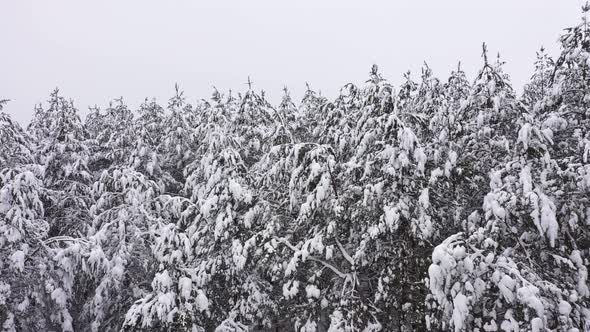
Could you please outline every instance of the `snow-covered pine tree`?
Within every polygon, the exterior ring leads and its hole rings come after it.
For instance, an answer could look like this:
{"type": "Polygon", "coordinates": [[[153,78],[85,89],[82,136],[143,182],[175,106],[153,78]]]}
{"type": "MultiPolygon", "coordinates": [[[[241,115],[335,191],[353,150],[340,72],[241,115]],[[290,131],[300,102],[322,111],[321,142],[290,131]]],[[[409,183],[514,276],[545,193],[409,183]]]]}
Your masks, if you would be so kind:
{"type": "MultiPolygon", "coordinates": [[[[46,312],[60,312],[55,307],[48,303],[42,281],[47,261],[51,259],[44,246],[49,229],[49,224],[44,218],[44,210],[41,198],[43,194],[43,185],[38,175],[43,171],[38,167],[17,167],[5,168],[0,171],[0,249],[0,321],[3,331],[44,330],[53,326],[46,312]]],[[[72,322],[64,321],[65,327],[72,322]]]]}
{"type": "Polygon", "coordinates": [[[268,151],[269,147],[273,145],[272,135],[276,127],[275,122],[280,122],[280,115],[270,104],[266,99],[264,91],[257,93],[253,90],[250,78],[248,78],[248,89],[239,101],[239,108],[234,112],[230,113],[232,116],[228,130],[237,141],[239,150],[245,163],[249,167],[259,160],[264,152],[268,151]]]}
{"type": "Polygon", "coordinates": [[[44,128],[44,134],[36,133],[36,146],[34,151],[36,162],[44,167],[44,183],[49,192],[47,196],[48,200],[44,205],[47,219],[50,224],[50,236],[63,235],[80,236],[85,234],[90,223],[88,211],[91,204],[90,189],[92,178],[88,168],[89,150],[85,140],[86,136],[82,124],[72,101],[68,101],[59,95],[59,90],[57,89],[51,93],[48,110],[38,107],[38,114],[31,123],[29,128],[44,128]]]}
{"type": "MultiPolygon", "coordinates": [[[[508,77],[503,70],[504,63],[498,55],[495,62],[489,62],[485,42],[482,55],[484,63],[472,86],[468,97],[461,105],[456,118],[462,125],[457,152],[457,160],[458,170],[469,180],[458,188],[460,196],[467,199],[461,205],[461,218],[465,218],[474,211],[480,208],[483,198],[487,193],[489,173],[496,167],[504,165],[508,160],[509,153],[514,151],[519,128],[522,123],[525,106],[517,99],[508,77]]],[[[464,229],[469,232],[472,226],[465,225],[464,229]]]]}
{"type": "Polygon", "coordinates": [[[351,138],[352,132],[357,124],[356,121],[360,115],[359,109],[362,107],[359,88],[351,82],[340,89],[340,95],[332,102],[327,102],[322,104],[318,112],[318,116],[320,120],[317,125],[317,129],[313,131],[314,140],[321,144],[332,145],[334,152],[340,158],[345,159],[350,156],[351,150],[351,138]]]}
{"type": "Polygon", "coordinates": [[[317,142],[319,133],[315,132],[320,128],[319,124],[323,118],[323,106],[328,102],[327,99],[317,92],[311,89],[310,85],[306,83],[306,90],[300,103],[298,109],[301,116],[299,123],[299,128],[296,129],[295,134],[299,142],[317,142]]]}
{"type": "Polygon", "coordinates": [[[134,119],[133,112],[126,106],[122,97],[110,102],[103,115],[101,115],[101,126],[94,138],[96,138],[98,146],[94,160],[100,161],[104,164],[99,170],[99,172],[111,166],[120,166],[124,165],[133,148],[135,138],[133,135],[134,119]]]}
{"type": "Polygon", "coordinates": [[[163,168],[169,172],[179,184],[185,183],[184,168],[194,161],[196,157],[195,154],[198,149],[197,132],[197,115],[194,109],[191,105],[186,103],[183,91],[180,91],[177,84],[175,87],[175,96],[170,99],[168,103],[169,115],[167,115],[163,128],[162,140],[158,148],[162,156],[163,168]]]}
{"type": "Polygon", "coordinates": [[[275,117],[273,133],[271,134],[272,138],[271,146],[287,143],[294,143],[298,133],[303,134],[303,128],[299,127],[302,123],[300,118],[302,115],[293,102],[289,90],[285,86],[283,90],[284,93],[281,102],[275,112],[276,113],[275,117]]]}
{"type": "Polygon", "coordinates": [[[534,71],[529,83],[525,84],[522,98],[524,103],[535,112],[539,112],[544,106],[536,104],[544,99],[551,94],[551,81],[555,65],[553,59],[547,53],[545,49],[542,47],[536,54],[536,59],[534,63],[534,71]]]}
{"type": "MultiPolygon", "coordinates": [[[[404,178],[423,177],[426,156],[411,130],[403,126],[395,111],[395,99],[392,87],[380,77],[375,66],[372,71],[368,86],[362,90],[348,84],[335,104],[326,109],[325,132],[334,135],[322,138],[327,144],[297,144],[286,153],[276,149],[276,163],[271,172],[277,180],[289,178],[288,201],[280,194],[273,196],[280,199],[274,206],[290,205],[292,212],[288,213],[283,208],[273,213],[281,228],[277,234],[278,252],[289,259],[283,263],[283,308],[290,308],[287,315],[295,319],[296,330],[307,331],[323,330],[346,331],[392,329],[412,326],[412,322],[419,317],[412,314],[399,318],[408,308],[404,300],[420,294],[411,287],[407,290],[408,298],[397,298],[389,294],[394,287],[410,287],[408,278],[394,276],[391,261],[401,265],[417,258],[419,252],[404,253],[404,244],[390,239],[408,236],[417,242],[430,236],[432,229],[429,218],[425,213],[428,198],[421,199],[422,203],[414,205],[409,198],[424,192],[419,181],[415,183],[404,178]],[[297,217],[291,222],[289,214],[297,217]],[[343,140],[351,145],[342,145],[343,140]],[[383,287],[382,282],[391,283],[383,287]],[[344,123],[349,127],[337,126],[344,123]]],[[[273,188],[285,187],[279,181],[273,188]]],[[[425,259],[421,269],[426,269],[427,263],[425,259]]],[[[414,273],[419,282],[420,274],[414,273]]],[[[406,277],[412,273],[408,270],[406,277]]]]}
{"type": "Polygon", "coordinates": [[[352,141],[355,148],[349,160],[343,163],[344,175],[339,183],[339,187],[353,189],[339,196],[349,196],[339,204],[345,207],[341,225],[348,225],[342,231],[348,238],[340,241],[353,260],[358,280],[355,290],[362,301],[352,310],[344,307],[339,311],[344,313],[349,326],[361,330],[365,327],[369,329],[402,330],[415,329],[420,326],[420,306],[412,300],[425,291],[420,281],[428,263],[423,259],[423,251],[428,252],[428,241],[437,231],[431,212],[429,200],[428,175],[426,171],[427,155],[416,134],[402,119],[408,119],[406,112],[413,112],[408,108],[398,107],[399,103],[390,84],[382,78],[374,65],[367,87],[361,91],[362,107],[352,141]],[[354,316],[364,311],[363,324],[354,316]],[[395,297],[395,289],[400,290],[395,297]],[[374,311],[375,307],[384,309],[374,311]]]}
{"type": "Polygon", "coordinates": [[[35,106],[34,114],[32,120],[27,127],[27,131],[35,140],[40,141],[46,138],[49,134],[50,127],[54,125],[52,122],[53,120],[51,114],[54,110],[52,108],[44,109],[41,104],[35,106]]]}
{"type": "MultiPolygon", "coordinates": [[[[541,93],[534,102],[528,103],[529,111],[511,122],[520,124],[517,138],[508,138],[512,147],[504,160],[496,159],[500,163],[493,167],[490,177],[490,192],[484,197],[481,214],[475,211],[468,219],[470,225],[481,225],[468,235],[458,234],[450,237],[435,249],[432,255],[433,263],[429,270],[431,291],[440,306],[443,321],[435,321],[440,326],[460,331],[478,328],[514,331],[524,329],[539,331],[547,329],[570,331],[587,329],[590,324],[590,312],[588,308],[587,251],[588,232],[583,222],[588,210],[587,161],[583,160],[584,142],[583,128],[589,128],[584,121],[584,69],[588,56],[583,56],[587,28],[585,22],[569,31],[562,37],[562,54],[552,70],[554,74],[545,96],[541,93]]],[[[540,93],[542,86],[536,85],[534,92],[540,93]]],[[[543,82],[531,84],[548,84],[543,82]]]]}
{"type": "Polygon", "coordinates": [[[93,185],[92,192],[96,202],[90,209],[93,219],[87,240],[84,262],[88,283],[87,297],[83,299],[83,308],[81,316],[87,323],[79,326],[80,331],[118,331],[122,325],[127,310],[135,300],[149,292],[149,279],[153,277],[155,260],[152,255],[150,248],[152,236],[150,232],[152,227],[158,220],[158,197],[163,189],[140,173],[128,168],[115,168],[104,172],[93,185]]]}
{"type": "Polygon", "coordinates": [[[432,69],[425,62],[421,70],[421,81],[417,88],[415,96],[411,100],[405,102],[410,104],[401,109],[405,117],[404,119],[408,124],[413,126],[416,135],[420,136],[423,140],[427,140],[432,133],[429,132],[430,125],[429,120],[443,107],[444,95],[443,85],[438,78],[434,76],[432,69]]]}
{"type": "Polygon", "coordinates": [[[265,264],[260,264],[260,256],[264,254],[258,247],[268,237],[266,228],[271,226],[263,223],[261,207],[253,193],[247,167],[239,151],[252,147],[240,144],[247,141],[237,133],[246,133],[246,129],[252,122],[231,123],[230,120],[245,118],[247,114],[230,114],[234,112],[250,112],[249,105],[226,112],[215,109],[205,109],[202,113],[213,112],[217,113],[207,118],[210,123],[201,123],[206,129],[204,138],[197,153],[198,159],[187,168],[188,174],[184,190],[186,197],[169,197],[165,199],[166,212],[163,219],[154,226],[155,242],[152,250],[158,262],[158,268],[152,283],[152,291],[132,306],[127,313],[126,326],[148,329],[161,328],[191,331],[208,331],[218,328],[221,332],[232,326],[270,326],[274,305],[268,292],[272,288],[264,276],[265,264]]]}
{"type": "Polygon", "coordinates": [[[418,84],[412,78],[411,71],[408,71],[403,74],[404,82],[400,85],[399,90],[397,94],[396,103],[397,109],[404,110],[411,115],[412,106],[418,89],[418,84]]]}
{"type": "Polygon", "coordinates": [[[140,106],[138,112],[138,116],[134,123],[131,136],[135,138],[133,142],[133,147],[127,157],[125,165],[142,174],[149,179],[157,182],[160,187],[169,188],[174,188],[179,185],[176,180],[163,168],[163,158],[158,148],[161,143],[164,132],[165,113],[163,108],[157,103],[155,99],[150,100],[146,99],[140,106]]]}
{"type": "Polygon", "coordinates": [[[89,112],[86,116],[84,123],[84,128],[87,135],[87,142],[91,157],[89,161],[89,169],[93,174],[108,167],[110,163],[102,155],[101,150],[105,149],[100,145],[105,143],[104,142],[100,142],[98,138],[104,128],[104,116],[99,107],[95,105],[95,106],[89,108],[89,112]]]}
{"type": "Polygon", "coordinates": [[[431,167],[429,179],[431,205],[436,206],[438,216],[448,216],[445,221],[444,231],[441,236],[446,237],[462,229],[462,220],[465,216],[464,211],[465,202],[470,199],[469,179],[463,169],[467,164],[461,165],[458,158],[463,142],[464,135],[467,123],[459,118],[459,112],[469,96],[470,85],[460,65],[451,74],[444,86],[441,99],[437,99],[438,106],[429,118],[428,135],[422,137],[422,143],[431,163],[427,167],[431,167]]]}
{"type": "Polygon", "coordinates": [[[103,115],[100,108],[96,105],[88,108],[88,113],[85,118],[84,122],[85,130],[89,138],[94,138],[98,137],[101,132],[103,128],[103,115]]]}
{"type": "Polygon", "coordinates": [[[157,147],[161,141],[163,133],[163,128],[165,117],[165,111],[163,107],[159,105],[155,99],[151,99],[146,98],[137,111],[138,114],[136,124],[136,135],[139,134],[143,142],[151,148],[157,147]]]}
{"type": "Polygon", "coordinates": [[[32,142],[30,137],[21,127],[17,122],[13,121],[9,115],[2,110],[8,100],[0,100],[0,169],[17,165],[31,163],[33,158],[31,150],[32,142]]]}

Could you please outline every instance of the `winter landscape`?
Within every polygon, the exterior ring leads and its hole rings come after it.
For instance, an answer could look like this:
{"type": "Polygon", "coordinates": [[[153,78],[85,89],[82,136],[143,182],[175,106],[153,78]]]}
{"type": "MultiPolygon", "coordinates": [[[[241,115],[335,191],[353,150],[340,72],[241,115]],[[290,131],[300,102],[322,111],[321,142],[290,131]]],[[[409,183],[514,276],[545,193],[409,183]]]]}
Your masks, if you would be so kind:
{"type": "Polygon", "coordinates": [[[296,101],[286,87],[276,104],[249,79],[242,91],[205,91],[211,96],[191,104],[181,86],[176,86],[170,100],[147,99],[136,108],[129,107],[123,98],[113,100],[106,108],[93,107],[83,117],[76,103],[56,89],[35,110],[29,125],[21,125],[8,114],[10,95],[0,102],[0,323],[3,331],[299,331],[303,332],[406,331],[590,331],[590,295],[588,273],[590,254],[590,23],[584,18],[561,32],[559,54],[549,55],[542,47],[531,65],[532,77],[523,87],[513,87],[503,59],[482,46],[479,71],[468,76],[459,62],[449,77],[436,77],[427,64],[394,87],[375,65],[367,69],[366,81],[344,85],[336,98],[325,97],[310,84],[296,101]]]}

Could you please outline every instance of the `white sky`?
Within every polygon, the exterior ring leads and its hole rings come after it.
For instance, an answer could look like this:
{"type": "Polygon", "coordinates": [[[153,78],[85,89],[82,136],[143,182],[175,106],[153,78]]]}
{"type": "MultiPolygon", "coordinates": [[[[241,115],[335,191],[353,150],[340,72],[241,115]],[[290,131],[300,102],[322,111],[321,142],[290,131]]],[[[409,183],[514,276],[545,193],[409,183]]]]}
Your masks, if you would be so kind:
{"type": "Polygon", "coordinates": [[[272,102],[279,102],[284,84],[290,88],[294,97],[299,98],[304,90],[306,81],[329,97],[334,97],[342,85],[348,82],[360,83],[366,81],[371,64],[377,63],[385,78],[398,85],[402,80],[402,74],[410,68],[417,81],[421,64],[426,60],[438,77],[445,78],[460,60],[471,78],[481,64],[481,44],[484,40],[494,56],[498,51],[507,62],[506,68],[518,90],[531,74],[535,52],[543,44],[554,56],[559,51],[557,39],[563,28],[577,24],[581,15],[581,1],[561,0],[445,0],[416,1],[386,0],[375,1],[321,0],[176,1],[116,0],[89,1],[75,0],[5,0],[0,2],[0,99],[13,99],[4,109],[23,124],[29,121],[36,103],[45,102],[52,89],[59,86],[64,96],[74,99],[77,107],[85,114],[89,105],[105,106],[113,98],[122,96],[133,109],[146,97],[156,97],[164,106],[173,92],[174,83],[178,82],[190,101],[210,97],[213,84],[221,90],[243,90],[249,74],[257,89],[264,89],[272,102]]]}

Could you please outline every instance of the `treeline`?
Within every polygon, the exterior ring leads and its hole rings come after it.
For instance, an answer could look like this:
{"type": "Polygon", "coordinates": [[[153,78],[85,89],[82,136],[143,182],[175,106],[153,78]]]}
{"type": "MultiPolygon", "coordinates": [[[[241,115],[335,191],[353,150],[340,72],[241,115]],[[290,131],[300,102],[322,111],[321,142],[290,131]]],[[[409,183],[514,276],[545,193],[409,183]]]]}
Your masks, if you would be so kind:
{"type": "Polygon", "coordinates": [[[590,236],[590,28],[585,20],[561,35],[561,52],[556,60],[539,50],[532,79],[517,96],[499,58],[489,58],[484,46],[481,69],[472,83],[459,67],[445,80],[437,79],[425,64],[417,81],[408,73],[402,85],[393,88],[373,66],[364,85],[345,84],[337,98],[329,100],[308,87],[302,100],[296,105],[286,89],[280,105],[274,106],[251,87],[241,94],[214,92],[211,98],[191,106],[178,88],[166,106],[148,99],[132,112],[120,98],[104,109],[93,108],[83,123],[73,102],[54,91],[45,106],[38,106],[26,131],[0,110],[0,322],[4,331],[347,331],[590,331],[590,295],[588,277],[590,236]]]}

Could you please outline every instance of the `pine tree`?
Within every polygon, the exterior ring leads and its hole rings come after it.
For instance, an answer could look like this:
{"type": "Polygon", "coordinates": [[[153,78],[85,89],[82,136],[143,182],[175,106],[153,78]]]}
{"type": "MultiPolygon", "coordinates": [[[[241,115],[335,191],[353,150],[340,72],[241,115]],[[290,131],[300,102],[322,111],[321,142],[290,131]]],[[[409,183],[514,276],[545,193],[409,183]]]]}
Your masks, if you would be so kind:
{"type": "MultiPolygon", "coordinates": [[[[566,148],[569,137],[566,129],[570,123],[559,110],[563,110],[564,92],[565,81],[553,81],[546,96],[540,93],[537,101],[529,103],[529,111],[520,113],[517,119],[502,127],[510,147],[505,158],[495,157],[496,165],[491,168],[489,192],[484,196],[481,213],[476,211],[469,216],[468,222],[475,226],[468,235],[458,234],[450,237],[434,250],[429,274],[431,291],[439,305],[442,321],[436,320],[442,327],[451,326],[457,331],[478,328],[488,329],[498,327],[508,330],[530,328],[537,331],[543,328],[565,330],[585,328],[588,323],[586,318],[588,290],[584,251],[578,249],[588,236],[578,222],[587,202],[583,197],[574,208],[570,202],[571,198],[578,202],[575,191],[585,192],[587,187],[579,182],[566,184],[568,178],[574,180],[577,166],[570,156],[562,159],[564,155],[573,156],[566,148]],[[517,131],[507,125],[520,124],[517,138],[506,134],[517,131]],[[482,308],[479,303],[494,303],[482,308]],[[565,188],[576,188],[573,192],[565,188]]],[[[570,78],[578,88],[580,76],[574,78],[570,64],[564,71],[559,62],[576,58],[566,54],[577,48],[565,41],[577,40],[571,34],[562,38],[564,50],[553,71],[558,79],[570,78]]],[[[546,82],[535,82],[537,90],[528,90],[538,93],[546,82]]],[[[577,36],[580,27],[568,30],[577,36]]],[[[582,97],[570,99],[574,104],[581,101],[582,97]]],[[[579,144],[573,150],[581,151],[579,144]]],[[[577,174],[586,172],[578,168],[577,174]]]]}
{"type": "Polygon", "coordinates": [[[270,136],[275,126],[275,122],[279,121],[280,114],[276,112],[265,98],[264,90],[259,94],[252,89],[252,83],[248,77],[248,89],[244,95],[239,99],[239,108],[234,112],[230,113],[232,117],[229,125],[229,129],[234,138],[238,140],[239,150],[245,163],[250,166],[259,160],[264,152],[274,144],[270,136]]]}
{"type": "Polygon", "coordinates": [[[110,171],[104,171],[93,186],[92,193],[96,202],[90,209],[93,219],[88,238],[87,255],[84,262],[88,270],[88,277],[91,281],[87,287],[92,288],[84,303],[82,317],[88,317],[91,323],[84,326],[82,330],[103,331],[118,331],[122,325],[127,310],[138,297],[148,292],[146,281],[154,275],[153,266],[155,260],[149,248],[151,238],[150,233],[151,226],[157,219],[158,197],[163,189],[154,182],[147,179],[140,173],[127,168],[116,168],[110,171]]]}
{"type": "Polygon", "coordinates": [[[110,103],[108,108],[105,109],[105,114],[101,116],[101,120],[102,124],[99,131],[95,137],[99,148],[94,159],[102,160],[103,163],[102,170],[112,166],[120,166],[124,165],[133,148],[134,140],[133,132],[134,122],[134,118],[133,114],[125,104],[122,97],[110,103]]]}
{"type": "Polygon", "coordinates": [[[439,109],[444,108],[443,84],[441,84],[439,79],[433,76],[432,70],[425,62],[422,69],[421,81],[417,89],[417,92],[412,105],[412,113],[413,117],[411,122],[415,124],[415,130],[417,134],[424,139],[428,139],[428,136],[434,134],[429,132],[430,126],[429,119],[432,119],[439,109]]]}
{"type": "Polygon", "coordinates": [[[135,139],[133,142],[133,147],[127,157],[124,165],[144,175],[149,179],[157,182],[159,186],[166,188],[174,188],[178,185],[176,180],[163,168],[163,158],[158,149],[158,147],[162,141],[164,130],[163,126],[165,119],[164,109],[154,100],[149,101],[146,99],[140,106],[138,112],[138,117],[132,128],[132,134],[135,139]]]}
{"type": "Polygon", "coordinates": [[[45,250],[43,241],[48,237],[49,225],[44,216],[44,210],[42,200],[43,192],[43,182],[38,178],[42,170],[36,167],[17,167],[13,168],[4,168],[0,173],[0,249],[0,264],[2,272],[0,278],[0,321],[4,331],[33,330],[41,330],[51,326],[51,322],[47,322],[49,317],[44,314],[43,307],[47,305],[44,289],[38,281],[42,279],[44,274],[44,267],[50,257],[45,250]]]}
{"type": "MultiPolygon", "coordinates": [[[[133,305],[127,313],[125,325],[146,328],[161,326],[181,330],[212,330],[221,325],[244,324],[250,326],[269,325],[268,316],[264,313],[272,308],[272,302],[267,293],[270,286],[258,273],[256,246],[265,230],[261,217],[261,210],[251,190],[246,164],[243,160],[239,148],[250,149],[239,144],[245,140],[237,133],[245,133],[244,127],[236,128],[237,124],[227,123],[227,118],[213,116],[206,125],[207,130],[197,154],[200,159],[187,168],[189,172],[184,189],[186,197],[170,197],[167,201],[167,218],[155,225],[153,253],[160,265],[152,282],[152,292],[133,305]]],[[[233,111],[242,113],[234,116],[244,118],[250,110],[250,104],[233,111]]],[[[252,123],[242,122],[246,126],[252,123]]]]}
{"type": "Polygon", "coordinates": [[[298,141],[307,142],[317,142],[317,138],[319,137],[319,132],[314,132],[321,128],[317,125],[323,120],[323,106],[328,102],[327,99],[317,92],[311,89],[309,84],[306,84],[306,90],[298,108],[301,115],[302,116],[299,127],[296,131],[296,136],[299,138],[298,141]]]}
{"type": "Polygon", "coordinates": [[[185,183],[184,169],[196,159],[195,152],[198,148],[197,133],[195,126],[198,122],[195,119],[195,112],[190,104],[186,104],[183,94],[176,84],[175,91],[175,96],[169,101],[168,108],[171,112],[166,118],[163,128],[163,132],[162,140],[159,146],[162,156],[163,167],[171,174],[178,183],[185,183]]]}
{"type": "Polygon", "coordinates": [[[50,235],[72,235],[79,236],[86,233],[89,222],[88,210],[91,204],[90,195],[90,186],[92,178],[88,168],[89,152],[85,139],[86,135],[76,109],[71,101],[67,101],[59,95],[59,89],[52,91],[48,109],[38,108],[39,117],[35,118],[29,128],[40,128],[46,125],[45,134],[36,133],[37,143],[34,153],[36,161],[44,167],[44,184],[51,192],[45,205],[46,214],[50,223],[50,235]]]}
{"type": "Polygon", "coordinates": [[[7,167],[15,166],[21,164],[32,163],[32,156],[31,147],[32,143],[31,139],[23,130],[17,122],[14,122],[8,114],[1,110],[8,101],[9,100],[0,100],[0,169],[7,167]]]}
{"type": "Polygon", "coordinates": [[[534,72],[530,80],[532,80],[524,86],[523,101],[528,107],[532,107],[535,112],[544,107],[541,105],[537,105],[537,102],[541,101],[551,93],[551,79],[553,70],[555,65],[553,59],[547,54],[545,49],[542,47],[536,54],[536,59],[534,63],[534,72]]]}

